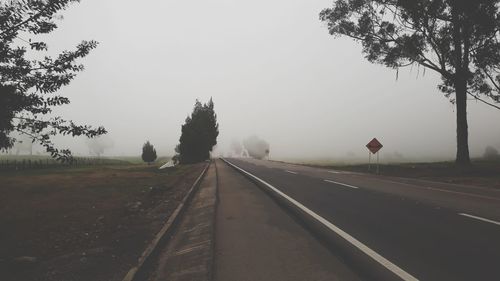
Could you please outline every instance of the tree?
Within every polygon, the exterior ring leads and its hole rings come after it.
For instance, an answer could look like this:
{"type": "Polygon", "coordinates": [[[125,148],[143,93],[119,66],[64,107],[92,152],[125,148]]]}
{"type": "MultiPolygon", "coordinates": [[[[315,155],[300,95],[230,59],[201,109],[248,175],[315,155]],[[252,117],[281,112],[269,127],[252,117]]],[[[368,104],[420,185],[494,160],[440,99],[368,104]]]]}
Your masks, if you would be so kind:
{"type": "Polygon", "coordinates": [[[88,148],[90,153],[99,157],[104,153],[104,151],[114,146],[114,144],[113,140],[105,135],[106,136],[101,136],[87,139],[86,142],[88,148]]]}
{"type": "Polygon", "coordinates": [[[148,165],[149,165],[156,160],[157,156],[156,151],[153,145],[148,141],[143,145],[142,152],[142,157],[143,161],[148,163],[148,165]]]}
{"type": "Polygon", "coordinates": [[[19,0],[15,1],[1,1],[0,6],[0,150],[6,150],[12,147],[17,140],[11,133],[16,132],[29,136],[32,142],[38,142],[55,158],[62,161],[72,160],[70,150],[56,148],[51,139],[55,134],[94,137],[107,133],[103,127],[94,128],[86,125],[78,125],[73,122],[51,114],[54,107],[71,103],[68,98],[57,94],[58,90],[72,81],[78,72],[82,71],[85,67],[77,62],[98,45],[96,41],[83,41],[72,51],[64,51],[54,58],[46,55],[48,48],[47,44],[40,39],[40,35],[47,34],[57,29],[56,19],[60,18],[58,12],[64,10],[71,4],[80,0],[19,0]]]}
{"type": "Polygon", "coordinates": [[[210,153],[215,145],[217,144],[217,137],[219,133],[217,119],[214,109],[214,104],[211,97],[207,104],[202,104],[197,99],[192,114],[186,118],[184,126],[182,124],[180,142],[176,149],[177,155],[173,158],[180,163],[194,163],[203,161],[210,158],[210,153]]]}
{"type": "Polygon", "coordinates": [[[270,148],[269,143],[264,140],[261,139],[256,136],[250,136],[243,141],[243,144],[248,153],[249,156],[256,159],[263,159],[269,156],[270,150],[270,148]]]}
{"type": "Polygon", "coordinates": [[[332,8],[324,9],[320,14],[320,19],[327,23],[330,34],[348,36],[362,43],[364,54],[369,61],[397,69],[416,64],[441,74],[442,82],[438,87],[456,105],[457,137],[457,145],[456,164],[470,165],[468,143],[467,106],[467,94],[494,107],[499,108],[495,103],[500,101],[499,88],[500,77],[495,75],[500,64],[500,15],[498,9],[498,0],[345,0],[337,0],[332,8]],[[488,103],[487,98],[493,101],[488,103]]]}
{"type": "Polygon", "coordinates": [[[231,148],[232,154],[238,157],[241,157],[243,152],[243,147],[240,141],[236,140],[233,140],[231,144],[231,148]]]}
{"type": "Polygon", "coordinates": [[[483,156],[484,159],[490,160],[494,160],[499,159],[499,153],[497,149],[491,146],[487,146],[485,149],[483,156]]]}

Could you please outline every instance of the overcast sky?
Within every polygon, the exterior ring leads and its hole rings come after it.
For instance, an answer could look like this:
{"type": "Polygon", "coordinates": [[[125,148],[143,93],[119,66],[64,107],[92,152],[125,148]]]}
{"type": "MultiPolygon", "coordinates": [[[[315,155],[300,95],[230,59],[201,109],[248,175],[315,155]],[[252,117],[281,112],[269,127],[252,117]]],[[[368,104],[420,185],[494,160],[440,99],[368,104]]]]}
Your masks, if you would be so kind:
{"type": "MultiPolygon", "coordinates": [[[[416,68],[400,69],[398,81],[395,70],[368,63],[363,57],[359,44],[349,39],[332,37],[317,17],[321,9],[332,6],[333,0],[278,0],[270,1],[208,0],[177,1],[165,0],[83,0],[64,13],[60,28],[49,36],[49,46],[53,52],[72,48],[82,40],[94,39],[101,43],[83,62],[86,68],[71,84],[60,91],[73,102],[59,111],[67,118],[96,125],[105,125],[116,146],[107,155],[138,155],[144,142],[149,139],[161,154],[171,155],[180,135],[180,128],[186,116],[190,113],[197,98],[204,102],[213,97],[220,126],[219,151],[227,150],[232,140],[256,134],[271,144],[271,158],[367,156],[365,144],[375,136],[384,144],[383,152],[387,155],[396,151],[408,157],[434,157],[453,158],[455,153],[455,108],[436,88],[440,78],[432,72],[416,68]]],[[[469,109],[470,148],[472,155],[481,155],[486,145],[500,146],[500,111],[470,100],[469,109]]],[[[74,140],[71,146],[78,152],[85,153],[84,140],[74,140]]]]}

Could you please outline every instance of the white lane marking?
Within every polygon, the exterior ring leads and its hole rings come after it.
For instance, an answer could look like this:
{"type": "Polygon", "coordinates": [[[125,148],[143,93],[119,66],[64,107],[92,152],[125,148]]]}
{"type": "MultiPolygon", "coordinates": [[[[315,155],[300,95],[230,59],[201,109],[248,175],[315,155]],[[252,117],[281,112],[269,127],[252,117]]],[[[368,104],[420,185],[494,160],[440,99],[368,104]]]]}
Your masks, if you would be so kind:
{"type": "MultiPolygon", "coordinates": [[[[442,192],[456,194],[460,195],[473,197],[491,200],[500,201],[500,198],[498,198],[487,196],[479,195],[471,193],[465,192],[455,191],[432,187],[416,185],[417,184],[412,184],[399,181],[392,180],[386,179],[378,179],[379,181],[383,181],[388,182],[409,186],[416,189],[425,189],[429,190],[442,192]]],[[[436,182],[426,181],[425,182],[435,183],[439,183],[441,182],[436,182]]]]}
{"type": "Polygon", "coordinates": [[[248,175],[269,188],[274,192],[287,200],[293,204],[337,234],[346,240],[364,253],[383,266],[398,276],[402,279],[406,281],[418,281],[418,279],[414,277],[373,250],[338,227],[319,215],[315,213],[297,201],[263,180],[239,167],[233,164],[225,159],[221,159],[235,168],[248,175]]]}
{"type": "Polygon", "coordinates": [[[476,216],[464,213],[458,213],[459,215],[471,218],[482,221],[498,225],[500,225],[500,222],[495,221],[488,219],[476,216]]]}
{"type": "Polygon", "coordinates": [[[347,171],[333,170],[328,170],[327,172],[334,174],[338,174],[355,175],[364,175],[361,173],[347,171]]]}
{"type": "Polygon", "coordinates": [[[293,174],[298,174],[298,173],[293,171],[287,170],[285,170],[285,172],[293,174]]]}
{"type": "Polygon", "coordinates": [[[330,180],[325,179],[324,181],[327,182],[335,184],[344,186],[356,189],[360,188],[359,187],[351,185],[338,182],[330,180]]]}

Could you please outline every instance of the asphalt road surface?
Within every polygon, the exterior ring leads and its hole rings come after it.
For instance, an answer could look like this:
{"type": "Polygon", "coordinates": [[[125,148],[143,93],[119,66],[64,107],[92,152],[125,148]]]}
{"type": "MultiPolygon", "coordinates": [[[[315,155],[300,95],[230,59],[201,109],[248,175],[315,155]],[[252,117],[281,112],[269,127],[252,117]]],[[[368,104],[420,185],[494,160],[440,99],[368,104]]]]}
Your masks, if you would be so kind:
{"type": "Polygon", "coordinates": [[[221,161],[217,159],[218,187],[218,195],[219,199],[216,218],[214,281],[313,281],[356,281],[361,279],[333,253],[325,247],[272,200],[267,194],[238,172],[221,161]]]}
{"type": "Polygon", "coordinates": [[[500,192],[496,190],[404,179],[384,177],[329,170],[275,162],[244,159],[226,159],[231,163],[260,179],[285,194],[362,244],[409,276],[408,280],[500,280],[500,192]]]}

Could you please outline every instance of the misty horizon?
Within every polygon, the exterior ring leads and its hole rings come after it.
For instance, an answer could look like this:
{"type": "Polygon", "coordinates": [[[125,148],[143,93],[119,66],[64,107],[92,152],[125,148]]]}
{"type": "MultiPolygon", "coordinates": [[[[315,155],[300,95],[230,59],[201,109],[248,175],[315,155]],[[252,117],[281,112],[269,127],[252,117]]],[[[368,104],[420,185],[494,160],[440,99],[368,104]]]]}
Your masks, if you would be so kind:
{"type": "MultiPolygon", "coordinates": [[[[99,45],[83,62],[86,69],[70,84],[59,91],[73,101],[70,105],[59,108],[54,112],[77,122],[105,126],[114,145],[102,154],[112,156],[139,155],[144,141],[149,140],[156,147],[159,155],[173,155],[180,136],[181,126],[192,110],[196,98],[205,103],[212,96],[221,129],[214,155],[229,153],[231,142],[255,135],[269,142],[271,159],[367,159],[366,143],[376,136],[384,146],[380,153],[382,162],[398,153],[408,160],[452,160],[456,152],[456,127],[454,106],[437,88],[440,78],[434,73],[417,67],[394,70],[368,63],[361,53],[360,45],[349,39],[332,37],[318,18],[318,13],[333,1],[279,1],[271,3],[263,1],[242,2],[220,1],[188,3],[147,1],[143,2],[113,0],[104,2],[83,1],[64,12],[58,29],[46,38],[52,53],[74,48],[82,39],[99,41],[99,45]]],[[[500,148],[500,128],[491,121],[499,118],[497,110],[471,100],[468,104],[469,137],[471,157],[480,157],[488,145],[500,148]]],[[[74,139],[58,137],[55,143],[62,147],[68,147],[77,155],[88,155],[84,137],[74,139]]]]}

